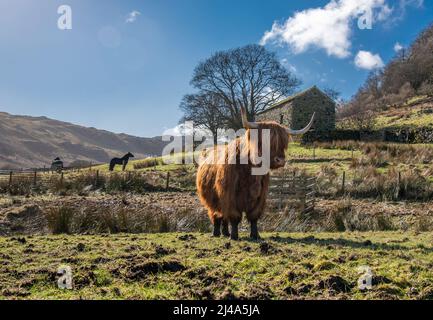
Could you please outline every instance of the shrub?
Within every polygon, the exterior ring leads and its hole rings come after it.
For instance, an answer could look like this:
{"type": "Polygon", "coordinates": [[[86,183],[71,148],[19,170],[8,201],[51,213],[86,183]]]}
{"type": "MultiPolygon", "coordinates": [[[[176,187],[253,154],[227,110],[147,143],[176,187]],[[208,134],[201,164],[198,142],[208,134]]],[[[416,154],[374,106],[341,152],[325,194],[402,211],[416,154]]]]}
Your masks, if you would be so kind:
{"type": "Polygon", "coordinates": [[[53,234],[70,234],[72,230],[71,231],[72,224],[72,220],[74,217],[74,210],[69,207],[62,207],[53,209],[47,211],[47,220],[49,228],[53,234]]]}
{"type": "Polygon", "coordinates": [[[327,231],[339,232],[348,231],[387,231],[394,230],[395,227],[390,216],[382,214],[374,215],[365,213],[352,206],[350,199],[342,199],[335,208],[335,211],[330,212],[327,224],[326,222],[327,231]]]}
{"type": "Polygon", "coordinates": [[[134,169],[136,170],[149,168],[159,166],[164,165],[162,158],[148,158],[141,161],[135,162],[133,164],[134,169]]]}

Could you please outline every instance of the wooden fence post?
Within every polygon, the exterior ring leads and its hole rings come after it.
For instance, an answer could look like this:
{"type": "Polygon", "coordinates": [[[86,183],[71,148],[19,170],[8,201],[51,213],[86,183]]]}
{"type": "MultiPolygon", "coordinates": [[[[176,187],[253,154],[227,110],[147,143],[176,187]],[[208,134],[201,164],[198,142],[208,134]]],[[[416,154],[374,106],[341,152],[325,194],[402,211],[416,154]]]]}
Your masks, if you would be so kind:
{"type": "Polygon", "coordinates": [[[285,180],[286,175],[284,173],[281,177],[280,182],[280,193],[279,202],[278,206],[279,210],[282,210],[283,204],[284,198],[283,200],[284,195],[283,192],[285,180]]]}
{"type": "Polygon", "coordinates": [[[13,172],[11,171],[10,170],[9,177],[9,189],[11,189],[12,183],[13,172]]]}
{"type": "Polygon", "coordinates": [[[170,172],[167,172],[166,180],[166,184],[165,189],[168,190],[169,188],[170,176],[170,172]]]}
{"type": "Polygon", "coordinates": [[[37,172],[35,169],[34,174],[33,181],[33,185],[36,185],[37,181],[37,172]]]}
{"type": "Polygon", "coordinates": [[[60,187],[63,187],[64,175],[63,171],[62,173],[61,171],[60,183],[60,187]]]}
{"type": "Polygon", "coordinates": [[[399,170],[398,175],[397,186],[395,198],[397,199],[395,200],[398,200],[400,196],[400,192],[401,180],[401,173],[399,170]]]}
{"type": "Polygon", "coordinates": [[[317,158],[316,157],[316,147],[314,143],[313,145],[313,159],[317,158]]]}
{"type": "Polygon", "coordinates": [[[347,172],[343,171],[342,186],[342,192],[344,195],[345,191],[345,187],[346,177],[346,173],[347,172]]]}
{"type": "Polygon", "coordinates": [[[96,187],[98,185],[99,177],[99,170],[96,170],[95,185],[96,187]]]}

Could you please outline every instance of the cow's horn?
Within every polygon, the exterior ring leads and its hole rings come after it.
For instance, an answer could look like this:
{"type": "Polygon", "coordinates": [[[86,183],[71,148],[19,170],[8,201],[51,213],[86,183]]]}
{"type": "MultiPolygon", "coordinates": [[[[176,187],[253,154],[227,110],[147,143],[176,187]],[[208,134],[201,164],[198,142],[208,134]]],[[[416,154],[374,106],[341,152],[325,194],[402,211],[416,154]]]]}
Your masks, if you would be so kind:
{"type": "Polygon", "coordinates": [[[258,128],[258,124],[254,122],[249,122],[247,118],[246,112],[244,107],[241,106],[241,110],[242,122],[244,128],[247,129],[256,129],[258,128]]]}
{"type": "Polygon", "coordinates": [[[300,130],[293,130],[289,128],[286,128],[288,134],[293,135],[300,135],[304,134],[310,130],[314,122],[315,114],[314,112],[312,116],[312,117],[308,125],[304,128],[300,130]]]}

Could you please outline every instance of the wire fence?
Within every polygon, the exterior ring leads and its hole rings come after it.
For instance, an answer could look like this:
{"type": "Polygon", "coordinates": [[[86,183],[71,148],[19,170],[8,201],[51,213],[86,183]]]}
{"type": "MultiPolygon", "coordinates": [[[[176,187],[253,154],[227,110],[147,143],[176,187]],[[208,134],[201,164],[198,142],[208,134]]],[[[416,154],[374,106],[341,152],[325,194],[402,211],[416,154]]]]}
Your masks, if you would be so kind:
{"type": "Polygon", "coordinates": [[[172,182],[173,178],[170,172],[144,172],[134,171],[112,172],[90,168],[68,168],[61,171],[56,171],[44,169],[20,170],[0,170],[0,191],[12,193],[25,193],[25,191],[18,191],[16,190],[45,189],[60,190],[66,188],[103,188],[110,184],[116,184],[116,187],[124,190],[142,188],[151,188],[152,185],[159,190],[168,190],[173,186],[172,182]]]}

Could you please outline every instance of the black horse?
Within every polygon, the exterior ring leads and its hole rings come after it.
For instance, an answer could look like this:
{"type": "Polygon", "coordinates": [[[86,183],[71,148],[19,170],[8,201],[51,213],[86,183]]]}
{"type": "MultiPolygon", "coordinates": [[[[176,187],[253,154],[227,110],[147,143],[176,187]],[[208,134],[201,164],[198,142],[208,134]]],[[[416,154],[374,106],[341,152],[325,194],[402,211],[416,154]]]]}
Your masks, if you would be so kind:
{"type": "Polygon", "coordinates": [[[110,162],[109,170],[112,171],[113,171],[115,166],[118,165],[122,165],[122,171],[124,171],[128,162],[130,157],[131,158],[135,156],[129,152],[126,155],[121,158],[113,158],[110,162]]]}

